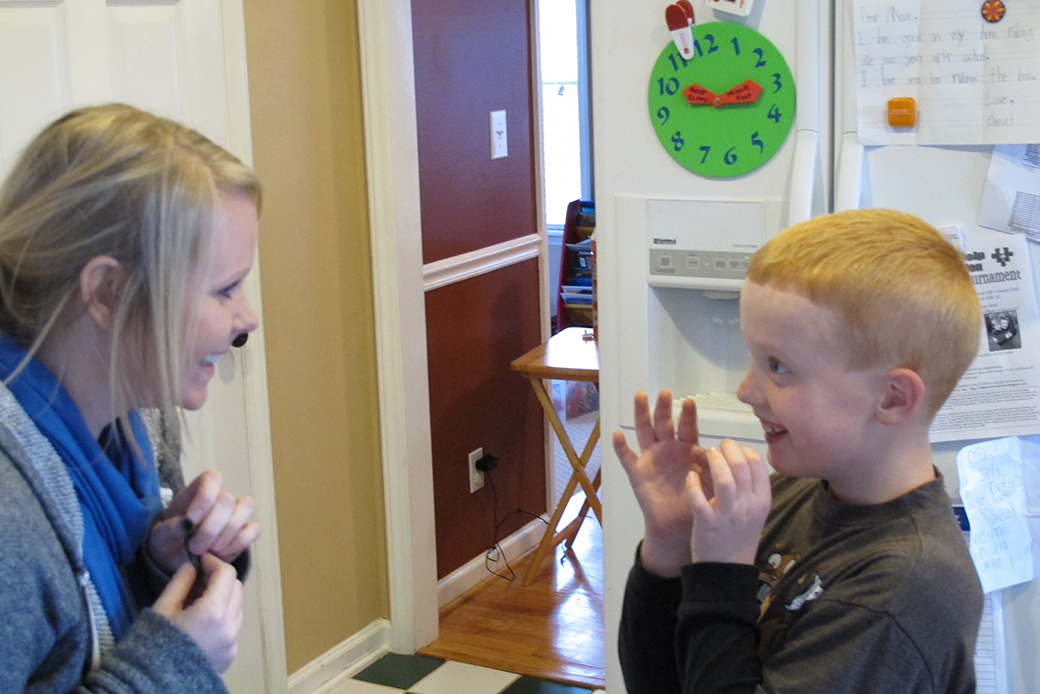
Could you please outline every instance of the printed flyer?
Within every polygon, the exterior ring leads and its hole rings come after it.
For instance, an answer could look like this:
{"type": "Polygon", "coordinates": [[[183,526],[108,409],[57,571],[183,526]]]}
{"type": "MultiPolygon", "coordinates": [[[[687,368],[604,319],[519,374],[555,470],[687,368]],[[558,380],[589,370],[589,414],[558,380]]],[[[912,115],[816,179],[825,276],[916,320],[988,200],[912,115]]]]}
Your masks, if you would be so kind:
{"type": "Polygon", "coordinates": [[[1040,343],[1036,293],[1027,240],[1024,235],[983,231],[968,236],[963,240],[966,263],[979,294],[983,315],[978,355],[934,420],[931,431],[931,442],[938,442],[1035,434],[1040,433],[1040,343]]]}

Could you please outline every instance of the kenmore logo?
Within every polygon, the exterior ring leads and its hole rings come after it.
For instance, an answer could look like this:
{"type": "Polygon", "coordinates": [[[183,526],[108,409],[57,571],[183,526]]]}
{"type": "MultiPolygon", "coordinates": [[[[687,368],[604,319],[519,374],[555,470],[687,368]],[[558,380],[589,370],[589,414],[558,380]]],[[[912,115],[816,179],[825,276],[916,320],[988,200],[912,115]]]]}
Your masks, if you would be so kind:
{"type": "Polygon", "coordinates": [[[660,238],[653,238],[653,245],[673,245],[673,246],[677,244],[676,239],[660,238]]]}

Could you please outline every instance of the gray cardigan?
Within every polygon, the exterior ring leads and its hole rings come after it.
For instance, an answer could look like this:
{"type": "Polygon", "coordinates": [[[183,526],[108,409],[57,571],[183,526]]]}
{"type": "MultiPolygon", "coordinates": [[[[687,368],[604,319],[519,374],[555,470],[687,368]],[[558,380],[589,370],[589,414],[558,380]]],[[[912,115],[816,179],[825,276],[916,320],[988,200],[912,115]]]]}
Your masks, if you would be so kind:
{"type": "Polygon", "coordinates": [[[106,615],[84,565],[82,553],[83,521],[72,483],[60,458],[7,388],[0,385],[0,692],[34,694],[96,693],[101,694],[224,694],[227,690],[198,645],[174,623],[149,609],[142,610],[121,642],[113,644],[106,615]]]}

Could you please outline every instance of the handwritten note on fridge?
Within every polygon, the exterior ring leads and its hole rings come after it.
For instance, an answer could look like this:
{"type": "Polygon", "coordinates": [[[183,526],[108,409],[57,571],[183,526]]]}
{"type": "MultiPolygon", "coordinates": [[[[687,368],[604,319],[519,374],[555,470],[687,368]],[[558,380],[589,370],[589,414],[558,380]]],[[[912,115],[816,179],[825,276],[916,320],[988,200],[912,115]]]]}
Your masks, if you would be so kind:
{"type": "Polygon", "coordinates": [[[1023,468],[1023,443],[1015,436],[967,446],[957,454],[957,464],[961,497],[971,525],[969,549],[984,591],[989,592],[1031,580],[1034,576],[1031,533],[1028,523],[1023,468]]]}
{"type": "Polygon", "coordinates": [[[1005,3],[1007,12],[995,23],[987,22],[980,11],[981,0],[854,0],[853,39],[855,49],[859,139],[863,145],[917,144],[922,145],[978,145],[1040,142],[1040,2],[1025,0],[1005,3]],[[916,100],[917,124],[912,127],[889,127],[886,108],[890,98],[910,97],[916,100]]]}

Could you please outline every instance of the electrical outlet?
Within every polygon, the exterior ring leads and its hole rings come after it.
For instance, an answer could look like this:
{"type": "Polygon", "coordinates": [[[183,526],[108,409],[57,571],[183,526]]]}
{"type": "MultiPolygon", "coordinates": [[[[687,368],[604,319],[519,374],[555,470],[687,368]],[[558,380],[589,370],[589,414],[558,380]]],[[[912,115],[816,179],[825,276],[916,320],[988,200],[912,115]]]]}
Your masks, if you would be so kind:
{"type": "Polygon", "coordinates": [[[483,457],[483,448],[478,448],[468,454],[468,468],[470,484],[470,493],[474,493],[484,486],[484,472],[477,470],[475,466],[476,462],[483,457]]]}

